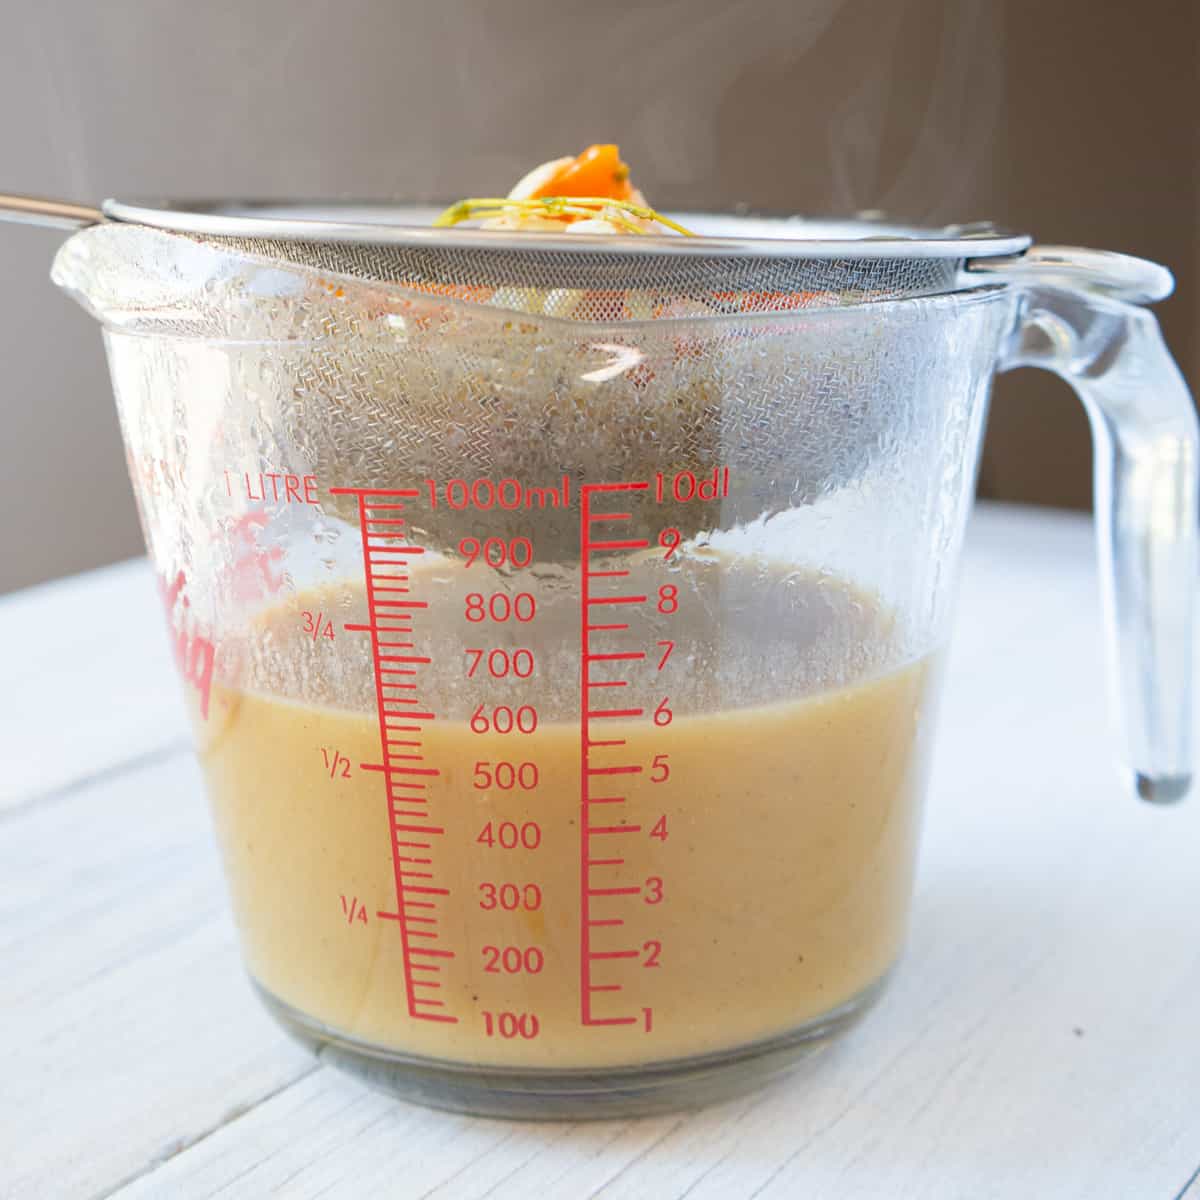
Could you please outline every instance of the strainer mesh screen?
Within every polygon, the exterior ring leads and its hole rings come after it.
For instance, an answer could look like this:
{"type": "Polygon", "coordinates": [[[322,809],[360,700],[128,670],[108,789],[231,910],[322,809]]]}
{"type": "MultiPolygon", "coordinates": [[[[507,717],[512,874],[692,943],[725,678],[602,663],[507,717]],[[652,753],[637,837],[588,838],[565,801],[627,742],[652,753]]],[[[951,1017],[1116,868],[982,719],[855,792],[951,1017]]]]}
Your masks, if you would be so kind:
{"type": "Polygon", "coordinates": [[[415,287],[477,303],[579,321],[769,312],[934,294],[953,290],[961,261],[954,258],[899,254],[876,258],[821,258],[653,253],[640,254],[564,250],[455,247],[451,237],[436,247],[226,237],[201,239],[212,247],[382,284],[415,287]]]}

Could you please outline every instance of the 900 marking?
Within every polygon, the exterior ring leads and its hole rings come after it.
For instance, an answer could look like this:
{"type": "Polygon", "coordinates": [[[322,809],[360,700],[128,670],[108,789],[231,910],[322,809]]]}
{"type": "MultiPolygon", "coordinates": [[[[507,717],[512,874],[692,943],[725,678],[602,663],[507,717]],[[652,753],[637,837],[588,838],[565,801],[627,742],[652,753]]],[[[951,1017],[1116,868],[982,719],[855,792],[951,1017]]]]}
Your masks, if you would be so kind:
{"type": "Polygon", "coordinates": [[[529,566],[533,559],[532,541],[527,537],[517,537],[510,539],[498,537],[487,537],[482,542],[476,537],[467,537],[460,540],[458,549],[465,559],[464,567],[470,568],[481,558],[487,565],[497,568],[509,565],[519,569],[529,566]]]}

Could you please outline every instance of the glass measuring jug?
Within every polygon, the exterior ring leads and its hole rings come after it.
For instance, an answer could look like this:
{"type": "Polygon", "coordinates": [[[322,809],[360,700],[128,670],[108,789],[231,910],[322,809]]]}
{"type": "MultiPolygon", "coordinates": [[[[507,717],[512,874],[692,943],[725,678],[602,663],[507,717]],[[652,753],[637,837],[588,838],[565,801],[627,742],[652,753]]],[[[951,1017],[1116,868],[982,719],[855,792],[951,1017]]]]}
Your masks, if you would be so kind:
{"type": "Polygon", "coordinates": [[[1098,441],[1099,510],[1117,667],[1137,788],[1150,799],[1174,799],[1186,788],[1191,587],[1194,567],[1195,425],[1189,399],[1147,313],[1127,303],[1162,292],[1165,272],[1116,257],[1037,252],[1001,235],[914,237],[868,225],[789,245],[752,240],[776,227],[730,225],[743,240],[649,249],[413,231],[391,244],[371,225],[301,228],[275,217],[138,212],[75,236],[60,253],[54,275],[101,319],[139,508],[171,622],[248,968],[269,1009],[300,1039],[377,1082],[436,1104],[507,1115],[605,1115],[697,1103],[749,1086],[847,1027],[879,993],[903,943],[938,676],[991,376],[997,364],[1039,363],[1072,378],[1089,407],[1098,441]]]}

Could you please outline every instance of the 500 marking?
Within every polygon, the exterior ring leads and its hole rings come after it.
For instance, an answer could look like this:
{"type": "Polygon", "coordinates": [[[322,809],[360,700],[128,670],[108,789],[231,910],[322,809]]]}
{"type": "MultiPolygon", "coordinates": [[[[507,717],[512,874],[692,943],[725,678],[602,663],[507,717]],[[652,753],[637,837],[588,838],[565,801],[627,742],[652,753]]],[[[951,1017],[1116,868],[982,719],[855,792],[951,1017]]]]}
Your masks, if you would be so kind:
{"type": "Polygon", "coordinates": [[[475,762],[473,778],[473,787],[477,790],[490,790],[493,786],[500,790],[532,790],[537,786],[540,774],[536,763],[527,760],[518,764],[503,760],[492,763],[485,760],[475,762]]]}

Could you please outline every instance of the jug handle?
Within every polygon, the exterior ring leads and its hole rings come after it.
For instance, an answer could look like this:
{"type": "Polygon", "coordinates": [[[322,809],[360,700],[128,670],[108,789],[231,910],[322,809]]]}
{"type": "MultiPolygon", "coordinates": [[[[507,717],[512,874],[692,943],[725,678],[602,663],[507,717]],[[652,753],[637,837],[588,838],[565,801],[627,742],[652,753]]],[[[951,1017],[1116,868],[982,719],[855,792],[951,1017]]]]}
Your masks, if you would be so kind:
{"type": "Polygon", "coordinates": [[[1010,259],[980,260],[968,266],[969,273],[996,275],[1018,288],[1016,322],[1002,351],[999,370],[1031,365],[1054,371],[1071,384],[1087,411],[1094,438],[1094,495],[1110,690],[1136,792],[1143,800],[1164,805],[1180,800],[1190,788],[1192,768],[1193,621],[1197,559],[1197,418],[1190,393],[1151,313],[1137,306],[1169,296],[1174,280],[1164,267],[1122,255],[1081,249],[1041,247],[1010,259]]]}

